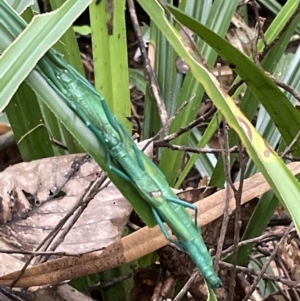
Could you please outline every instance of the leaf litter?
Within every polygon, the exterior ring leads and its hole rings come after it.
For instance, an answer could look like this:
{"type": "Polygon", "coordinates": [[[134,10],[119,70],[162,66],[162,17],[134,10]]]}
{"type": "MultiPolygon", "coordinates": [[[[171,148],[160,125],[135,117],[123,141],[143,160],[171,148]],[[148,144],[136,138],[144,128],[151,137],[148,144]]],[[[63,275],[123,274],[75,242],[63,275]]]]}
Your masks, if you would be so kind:
{"type": "MultiPolygon", "coordinates": [[[[57,224],[75,204],[91,183],[101,174],[101,170],[95,162],[87,156],[75,154],[38,160],[11,166],[1,173],[0,194],[0,231],[1,239],[10,247],[20,250],[33,251],[54,228],[57,224]]],[[[121,235],[132,209],[130,205],[114,185],[109,184],[106,188],[99,192],[89,204],[58,247],[55,251],[81,254],[98,250],[120,240],[121,235]]]]}

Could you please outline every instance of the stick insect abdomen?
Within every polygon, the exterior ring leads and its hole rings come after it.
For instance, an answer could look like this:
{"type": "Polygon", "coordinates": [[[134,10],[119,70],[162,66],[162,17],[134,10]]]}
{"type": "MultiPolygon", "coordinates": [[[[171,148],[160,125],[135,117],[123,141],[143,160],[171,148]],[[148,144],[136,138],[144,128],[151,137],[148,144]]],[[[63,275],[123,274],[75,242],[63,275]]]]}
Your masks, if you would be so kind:
{"type": "Polygon", "coordinates": [[[185,242],[181,241],[181,245],[185,251],[187,251],[199,270],[200,270],[203,277],[213,289],[215,289],[222,286],[222,283],[220,279],[214,271],[212,259],[203,240],[201,236],[197,233],[199,235],[195,236],[193,240],[185,242]]]}
{"type": "MultiPolygon", "coordinates": [[[[214,271],[212,259],[209,253],[201,235],[201,231],[192,220],[184,207],[177,204],[173,202],[168,202],[168,204],[173,210],[177,216],[177,217],[180,222],[180,232],[177,227],[171,227],[174,234],[178,239],[180,246],[189,254],[199,270],[202,273],[203,277],[209,284],[213,289],[215,289],[221,286],[222,282],[214,271]],[[186,229],[183,232],[181,229],[186,229]]],[[[164,193],[164,197],[168,200],[168,198],[164,193]]]]}

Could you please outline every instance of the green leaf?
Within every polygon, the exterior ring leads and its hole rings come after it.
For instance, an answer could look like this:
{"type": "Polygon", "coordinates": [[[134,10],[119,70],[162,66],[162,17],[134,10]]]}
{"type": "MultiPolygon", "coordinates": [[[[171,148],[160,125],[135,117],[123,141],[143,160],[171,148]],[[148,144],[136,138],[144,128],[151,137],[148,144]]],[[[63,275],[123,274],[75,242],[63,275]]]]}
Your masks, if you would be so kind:
{"type": "MultiPolygon", "coordinates": [[[[215,132],[219,124],[222,120],[222,116],[219,114],[215,114],[206,129],[201,139],[198,143],[196,147],[199,148],[205,147],[215,132]]],[[[196,161],[199,156],[198,154],[193,154],[190,158],[180,175],[175,185],[175,188],[179,188],[182,182],[183,182],[187,175],[194,165],[196,161]]]]}
{"type": "MultiPolygon", "coordinates": [[[[284,21],[284,18],[281,17],[287,14],[286,13],[285,11],[281,13],[282,9],[282,5],[275,0],[259,0],[259,2],[263,4],[265,6],[277,16],[278,16],[279,21],[280,19],[284,21]]],[[[291,5],[296,4],[296,1],[287,1],[290,3],[285,3],[291,5]],[[295,3],[292,3],[293,2],[295,3]]],[[[300,31],[300,25],[298,25],[297,28],[297,32],[299,35],[300,31]]]]}
{"type": "Polygon", "coordinates": [[[24,10],[30,6],[32,6],[35,11],[39,11],[39,7],[37,1],[38,0],[6,0],[9,5],[20,14],[24,12],[24,10]]]}
{"type": "Polygon", "coordinates": [[[23,83],[19,88],[17,93],[14,96],[12,100],[6,108],[6,112],[9,118],[10,124],[14,133],[14,136],[22,155],[22,159],[25,161],[29,161],[33,158],[37,159],[54,156],[54,154],[45,123],[41,115],[40,107],[36,99],[35,93],[29,88],[27,84],[23,83]],[[31,116],[30,120],[27,116],[31,116]],[[33,100],[30,102],[26,100],[33,100]]]}
{"type": "Polygon", "coordinates": [[[117,116],[125,127],[130,131],[131,129],[131,124],[127,119],[130,115],[131,108],[129,90],[129,78],[127,54],[125,15],[125,0],[117,1],[107,0],[102,1],[97,5],[95,0],[90,6],[90,13],[92,36],[93,55],[94,59],[95,81],[96,90],[104,97],[110,110],[117,116]]]}
{"type": "MultiPolygon", "coordinates": [[[[261,66],[268,72],[273,73],[283,54],[288,44],[299,21],[300,16],[298,15],[293,21],[279,40],[269,52],[263,60],[261,66]]],[[[252,120],[256,113],[259,105],[259,100],[251,90],[248,88],[241,102],[240,108],[248,119],[252,120]]],[[[224,184],[225,178],[222,156],[219,156],[219,159],[213,174],[211,178],[210,185],[215,186],[222,188],[224,184]]],[[[231,147],[237,144],[238,138],[234,132],[230,131],[229,136],[229,142],[231,147]]],[[[235,154],[230,154],[230,162],[233,163],[236,156],[235,154]]],[[[249,173],[249,169],[247,167],[246,174],[246,178],[254,173],[249,173]]],[[[272,23],[269,27],[278,27],[272,23]]],[[[268,137],[263,135],[266,140],[268,137]]],[[[279,108],[280,111],[280,105],[279,108]]]]}
{"type": "MultiPolygon", "coordinates": [[[[15,42],[10,48],[10,52],[3,52],[0,62],[0,75],[1,83],[3,88],[0,92],[0,112],[5,107],[12,96],[16,91],[18,87],[13,85],[10,80],[13,77],[17,77],[16,82],[22,82],[37,63],[42,56],[60,37],[64,33],[64,29],[72,25],[72,23],[88,5],[92,1],[90,0],[82,2],[77,2],[74,5],[72,1],[67,1],[59,10],[40,16],[41,15],[35,16],[30,25],[25,29],[24,33],[27,32],[27,35],[21,34],[18,38],[20,44],[24,43],[30,46],[25,48],[20,53],[19,44],[15,42]],[[17,60],[20,59],[24,63],[19,65],[15,64],[15,60],[17,60]],[[41,33],[41,27],[43,32],[47,33],[47,40],[41,33]]],[[[13,32],[18,32],[18,28],[12,28],[13,32]]],[[[1,4],[0,8],[4,9],[5,5],[0,3],[1,4]]],[[[2,11],[1,17],[4,18],[4,11],[2,11]]],[[[0,21],[5,24],[5,19],[0,21]]],[[[12,15],[9,11],[8,14],[12,15]]]]}
{"type": "Polygon", "coordinates": [[[91,27],[87,25],[83,25],[81,26],[73,26],[73,28],[74,32],[82,36],[87,36],[91,34],[91,27]]]}
{"type": "Polygon", "coordinates": [[[132,82],[137,88],[138,89],[144,94],[146,94],[146,83],[144,75],[144,73],[142,70],[134,69],[130,69],[129,72],[130,82],[132,82]]]}

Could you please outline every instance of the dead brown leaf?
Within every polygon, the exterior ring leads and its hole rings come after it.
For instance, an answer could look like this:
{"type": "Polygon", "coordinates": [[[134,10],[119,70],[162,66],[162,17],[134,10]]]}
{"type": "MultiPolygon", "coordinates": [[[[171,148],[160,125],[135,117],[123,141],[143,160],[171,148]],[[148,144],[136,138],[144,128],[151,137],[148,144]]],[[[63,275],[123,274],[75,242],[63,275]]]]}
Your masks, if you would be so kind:
{"type": "MultiPolygon", "coordinates": [[[[19,250],[33,251],[53,229],[79,199],[91,182],[95,180],[101,171],[97,164],[85,155],[67,155],[69,156],[54,157],[11,166],[1,173],[0,194],[0,233],[1,239],[9,247],[19,250]]],[[[120,240],[121,234],[131,212],[131,206],[111,183],[107,188],[99,192],[79,218],[56,251],[61,251],[78,254],[90,252],[107,246],[120,240]]]]}

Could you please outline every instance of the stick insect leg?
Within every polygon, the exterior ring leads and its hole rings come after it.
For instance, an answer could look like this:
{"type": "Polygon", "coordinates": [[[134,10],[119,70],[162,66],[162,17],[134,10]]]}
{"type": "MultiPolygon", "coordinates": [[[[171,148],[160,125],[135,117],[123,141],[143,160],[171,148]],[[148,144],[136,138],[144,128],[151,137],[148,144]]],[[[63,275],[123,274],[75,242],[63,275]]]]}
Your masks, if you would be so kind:
{"type": "MultiPolygon", "coordinates": [[[[142,170],[145,171],[145,168],[144,163],[141,157],[140,151],[134,142],[133,143],[133,149],[139,165],[142,170]]],[[[132,139],[131,136],[130,138],[132,139]]]]}
{"type": "MultiPolygon", "coordinates": [[[[101,100],[102,106],[108,120],[116,132],[118,133],[120,140],[122,140],[122,137],[119,128],[115,119],[111,114],[104,99],[102,98],[101,100]]],[[[145,167],[143,161],[141,157],[140,152],[135,143],[133,141],[133,149],[138,163],[140,168],[144,171],[145,171],[145,167]]],[[[122,132],[132,140],[132,138],[129,134],[125,129],[123,130],[123,125],[119,125],[121,126],[119,127],[124,131],[122,132]]]]}
{"type": "Polygon", "coordinates": [[[118,127],[117,126],[114,119],[111,114],[105,101],[103,97],[101,97],[101,100],[100,100],[104,111],[109,122],[113,128],[117,133],[118,134],[121,141],[122,141],[122,137],[118,127]]]}
{"type": "Polygon", "coordinates": [[[130,141],[132,141],[132,145],[137,161],[140,168],[144,171],[145,171],[145,168],[144,163],[141,157],[141,153],[137,146],[132,139],[132,138],[122,124],[115,118],[115,123],[119,124],[119,126],[123,132],[125,136],[127,136],[130,141]]]}
{"type": "Polygon", "coordinates": [[[63,55],[55,50],[54,49],[50,49],[48,52],[49,56],[48,57],[53,64],[58,66],[63,69],[70,69],[71,64],[70,66],[66,61],[63,60],[63,55]]]}
{"type": "MultiPolygon", "coordinates": [[[[108,163],[110,170],[111,170],[122,178],[128,182],[132,182],[132,181],[126,174],[111,163],[111,161],[110,159],[110,163],[109,161],[108,163]]],[[[110,156],[109,155],[107,156],[111,159],[110,156]]]]}
{"type": "Polygon", "coordinates": [[[156,220],[156,221],[160,228],[167,240],[168,240],[176,245],[181,248],[180,243],[179,245],[178,241],[172,240],[162,220],[159,214],[155,208],[151,208],[154,216],[156,220]]]}
{"type": "Polygon", "coordinates": [[[195,226],[198,227],[197,224],[198,209],[197,206],[194,205],[176,198],[166,198],[167,203],[168,202],[171,202],[177,204],[186,208],[189,208],[195,211],[195,226]]]}

